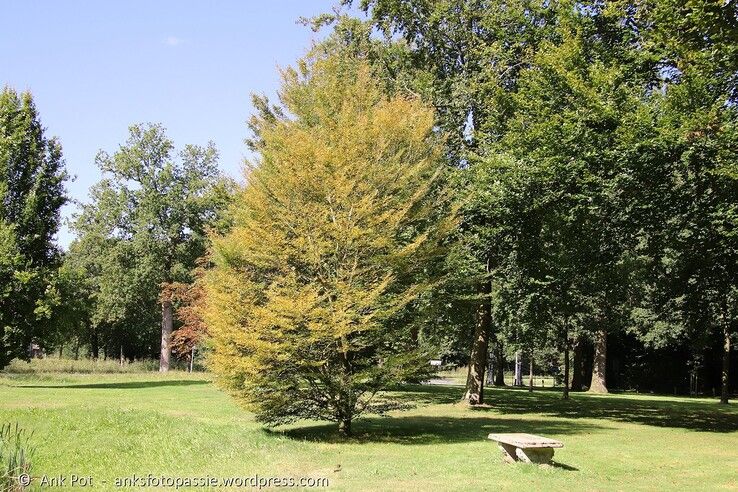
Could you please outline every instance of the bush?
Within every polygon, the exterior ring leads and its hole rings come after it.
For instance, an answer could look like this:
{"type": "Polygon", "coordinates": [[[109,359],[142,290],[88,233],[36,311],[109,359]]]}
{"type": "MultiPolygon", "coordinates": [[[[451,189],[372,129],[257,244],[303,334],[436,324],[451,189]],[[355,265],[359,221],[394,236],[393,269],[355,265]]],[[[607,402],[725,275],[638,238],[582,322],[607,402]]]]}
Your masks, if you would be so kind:
{"type": "Polygon", "coordinates": [[[21,474],[26,474],[30,475],[31,465],[31,458],[34,450],[30,445],[30,434],[16,424],[5,423],[0,428],[0,490],[5,491],[19,491],[23,489],[18,478],[21,474]]]}

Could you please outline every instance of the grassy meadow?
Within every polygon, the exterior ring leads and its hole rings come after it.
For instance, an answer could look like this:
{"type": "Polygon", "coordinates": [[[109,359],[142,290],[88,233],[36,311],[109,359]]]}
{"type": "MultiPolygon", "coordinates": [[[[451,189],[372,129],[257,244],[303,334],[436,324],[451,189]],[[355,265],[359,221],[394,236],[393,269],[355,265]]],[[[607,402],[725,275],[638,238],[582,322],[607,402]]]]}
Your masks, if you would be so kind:
{"type": "Polygon", "coordinates": [[[268,431],[212,384],[207,375],[173,372],[163,375],[156,373],[86,374],[0,374],[0,423],[13,422],[33,431],[33,476],[90,475],[97,490],[114,489],[115,477],[151,474],[173,476],[292,476],[327,477],[333,490],[738,490],[738,405],[720,406],[715,400],[641,395],[606,395],[573,394],[571,401],[562,401],[554,390],[489,389],[487,407],[472,409],[456,403],[462,392],[461,386],[407,386],[394,392],[413,407],[384,417],[370,416],[355,422],[355,437],[341,441],[332,425],[309,421],[268,431]],[[566,447],[556,451],[554,466],[503,463],[496,445],[485,438],[489,432],[530,432],[562,440],[566,447]]]}

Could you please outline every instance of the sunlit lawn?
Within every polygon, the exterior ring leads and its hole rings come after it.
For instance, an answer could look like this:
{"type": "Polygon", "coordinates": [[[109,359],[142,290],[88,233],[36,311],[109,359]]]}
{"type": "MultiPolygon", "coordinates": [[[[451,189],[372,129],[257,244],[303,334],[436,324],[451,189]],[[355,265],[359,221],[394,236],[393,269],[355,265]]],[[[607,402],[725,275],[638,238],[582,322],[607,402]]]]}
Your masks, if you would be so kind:
{"type": "Polygon", "coordinates": [[[136,374],[92,375],[0,376],[0,422],[16,422],[33,431],[36,448],[33,475],[91,475],[97,489],[112,489],[115,477],[152,474],[174,476],[306,476],[330,478],[331,489],[340,490],[706,490],[738,488],[738,405],[720,406],[715,400],[634,395],[593,396],[575,393],[569,402],[562,401],[558,392],[489,389],[489,407],[472,410],[456,403],[463,390],[453,386],[417,386],[404,388],[400,396],[417,407],[385,417],[369,417],[355,423],[355,438],[342,442],[330,424],[307,422],[268,431],[200,374],[136,374]],[[554,467],[503,463],[495,444],[485,438],[491,432],[530,432],[562,440],[566,446],[556,452],[554,467]]]}

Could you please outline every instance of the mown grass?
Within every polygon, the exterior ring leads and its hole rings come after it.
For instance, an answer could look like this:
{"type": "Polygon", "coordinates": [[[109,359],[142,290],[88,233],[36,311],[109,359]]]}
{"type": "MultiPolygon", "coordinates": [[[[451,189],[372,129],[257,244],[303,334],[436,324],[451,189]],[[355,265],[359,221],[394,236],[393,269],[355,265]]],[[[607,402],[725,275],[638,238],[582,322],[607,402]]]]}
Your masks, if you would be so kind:
{"type": "Polygon", "coordinates": [[[738,489],[738,405],[721,406],[713,400],[635,395],[572,395],[571,401],[562,401],[558,392],[490,388],[488,407],[471,409],[457,403],[463,389],[452,386],[407,386],[393,393],[416,407],[384,417],[370,416],[355,423],[355,437],[343,441],[330,424],[306,422],[267,431],[201,374],[171,373],[166,375],[148,374],[66,375],[0,375],[0,422],[15,422],[34,432],[34,476],[78,473],[92,476],[97,489],[112,489],[115,477],[152,474],[174,476],[299,476],[328,477],[334,490],[711,490],[738,489]],[[489,432],[531,432],[562,440],[566,446],[556,452],[554,467],[503,463],[496,446],[485,438],[489,432]]]}

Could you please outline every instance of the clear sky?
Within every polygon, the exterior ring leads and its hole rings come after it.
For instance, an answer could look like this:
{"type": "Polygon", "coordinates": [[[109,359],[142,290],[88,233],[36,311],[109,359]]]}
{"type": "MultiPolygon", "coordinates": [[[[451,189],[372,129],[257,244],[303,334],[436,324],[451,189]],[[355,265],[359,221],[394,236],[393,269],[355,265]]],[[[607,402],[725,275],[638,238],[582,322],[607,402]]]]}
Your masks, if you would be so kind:
{"type": "MultiPolygon", "coordinates": [[[[48,134],[60,137],[68,169],[77,179],[67,186],[72,199],[87,201],[89,187],[101,177],[93,161],[99,148],[112,152],[126,139],[128,125],[139,122],[159,122],[165,126],[178,149],[187,143],[202,145],[213,139],[220,152],[221,169],[240,180],[241,163],[247,152],[243,139],[248,135],[245,123],[252,111],[249,94],[256,92],[273,96],[279,84],[278,67],[290,65],[308,49],[312,40],[322,36],[295,22],[299,18],[329,11],[336,0],[211,1],[203,0],[120,0],[116,1],[16,0],[3,2],[0,35],[0,84],[32,92],[48,134]]],[[[73,237],[64,225],[57,239],[65,248],[73,237]]],[[[63,212],[67,218],[75,208],[69,205],[63,212]]]]}

